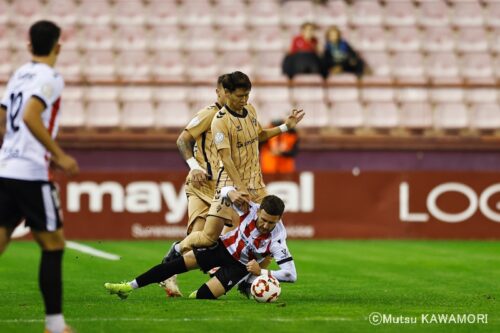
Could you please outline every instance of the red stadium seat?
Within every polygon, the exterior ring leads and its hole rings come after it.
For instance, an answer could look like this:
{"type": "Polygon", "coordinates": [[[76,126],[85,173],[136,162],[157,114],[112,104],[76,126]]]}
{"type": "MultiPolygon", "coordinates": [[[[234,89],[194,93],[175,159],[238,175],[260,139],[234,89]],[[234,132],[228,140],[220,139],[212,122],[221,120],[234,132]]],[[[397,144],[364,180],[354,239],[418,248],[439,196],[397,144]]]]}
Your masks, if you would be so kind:
{"type": "Polygon", "coordinates": [[[330,112],[329,121],[329,125],[335,128],[346,129],[353,129],[361,127],[364,125],[364,113],[362,105],[358,102],[339,102],[337,103],[333,103],[330,112]]]}
{"type": "Polygon", "coordinates": [[[422,49],[427,52],[446,52],[453,51],[455,48],[454,32],[447,26],[445,27],[428,27],[422,31],[422,36],[425,36],[425,40],[422,41],[422,49]]]}
{"type": "Polygon", "coordinates": [[[391,41],[386,45],[390,51],[401,52],[410,52],[419,51],[421,46],[419,32],[417,28],[413,27],[399,27],[392,30],[389,34],[388,40],[391,41]]]}
{"type": "Polygon", "coordinates": [[[425,27],[436,26],[445,26],[449,25],[449,17],[448,8],[446,4],[443,0],[436,0],[434,1],[428,1],[421,3],[420,8],[419,23],[425,27]]]}
{"type": "Polygon", "coordinates": [[[114,4],[113,18],[113,22],[118,25],[129,26],[134,26],[143,25],[146,21],[146,9],[142,0],[129,0],[125,1],[116,1],[114,4]]]}

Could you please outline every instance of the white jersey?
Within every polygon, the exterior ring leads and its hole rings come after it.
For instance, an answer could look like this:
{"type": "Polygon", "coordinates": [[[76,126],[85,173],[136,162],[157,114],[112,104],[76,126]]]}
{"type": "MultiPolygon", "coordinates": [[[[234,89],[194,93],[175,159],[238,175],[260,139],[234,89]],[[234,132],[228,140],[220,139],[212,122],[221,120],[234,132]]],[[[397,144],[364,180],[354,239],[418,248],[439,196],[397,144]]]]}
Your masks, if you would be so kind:
{"type": "Polygon", "coordinates": [[[258,204],[251,203],[249,211],[245,214],[241,216],[241,220],[240,225],[236,229],[225,234],[221,238],[228,251],[232,256],[243,264],[245,264],[254,259],[259,263],[267,256],[271,255],[276,261],[278,265],[284,262],[291,261],[292,258],[286,244],[286,231],[283,224],[280,220],[269,234],[262,234],[258,231],[256,223],[259,206],[258,204]]]}
{"type": "Polygon", "coordinates": [[[51,67],[43,63],[31,62],[24,65],[17,70],[9,81],[4,95],[0,103],[6,110],[6,130],[2,146],[0,150],[0,177],[24,180],[48,180],[48,170],[50,154],[40,142],[36,139],[23,121],[24,110],[27,102],[31,97],[37,98],[45,105],[45,109],[41,115],[44,124],[52,137],[56,137],[58,126],[58,115],[60,104],[60,98],[64,85],[62,77],[51,67]]]}

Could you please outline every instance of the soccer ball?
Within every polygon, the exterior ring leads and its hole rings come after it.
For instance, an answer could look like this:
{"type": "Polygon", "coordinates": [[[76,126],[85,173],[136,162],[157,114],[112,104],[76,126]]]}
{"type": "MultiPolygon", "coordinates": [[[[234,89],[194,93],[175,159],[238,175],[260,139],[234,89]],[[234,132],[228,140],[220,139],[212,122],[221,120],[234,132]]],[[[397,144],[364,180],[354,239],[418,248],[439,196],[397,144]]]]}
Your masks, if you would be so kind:
{"type": "Polygon", "coordinates": [[[272,276],[266,275],[261,275],[252,282],[250,290],[253,297],[257,302],[275,302],[278,298],[281,292],[281,288],[278,280],[272,276]]]}

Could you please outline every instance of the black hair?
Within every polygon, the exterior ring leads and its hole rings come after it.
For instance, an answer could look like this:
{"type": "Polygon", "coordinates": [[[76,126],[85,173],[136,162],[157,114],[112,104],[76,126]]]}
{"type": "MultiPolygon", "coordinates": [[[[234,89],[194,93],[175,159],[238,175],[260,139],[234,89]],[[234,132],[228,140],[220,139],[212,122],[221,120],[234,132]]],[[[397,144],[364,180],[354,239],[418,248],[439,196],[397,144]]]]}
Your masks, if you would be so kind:
{"type": "Polygon", "coordinates": [[[34,23],[30,28],[29,32],[33,55],[40,56],[48,56],[58,41],[61,34],[61,28],[51,21],[42,20],[34,23]]]}
{"type": "Polygon", "coordinates": [[[226,75],[222,83],[225,90],[226,88],[229,92],[233,92],[237,89],[241,88],[247,90],[251,90],[252,86],[251,82],[248,76],[240,71],[236,71],[226,75]]]}
{"type": "Polygon", "coordinates": [[[260,208],[266,211],[267,214],[275,216],[280,216],[283,214],[285,207],[284,202],[278,197],[274,195],[269,195],[265,197],[264,197],[261,203],[260,208]]]}
{"type": "Polygon", "coordinates": [[[217,86],[222,85],[225,80],[227,80],[227,78],[229,74],[223,74],[219,76],[217,80],[217,86]]]}

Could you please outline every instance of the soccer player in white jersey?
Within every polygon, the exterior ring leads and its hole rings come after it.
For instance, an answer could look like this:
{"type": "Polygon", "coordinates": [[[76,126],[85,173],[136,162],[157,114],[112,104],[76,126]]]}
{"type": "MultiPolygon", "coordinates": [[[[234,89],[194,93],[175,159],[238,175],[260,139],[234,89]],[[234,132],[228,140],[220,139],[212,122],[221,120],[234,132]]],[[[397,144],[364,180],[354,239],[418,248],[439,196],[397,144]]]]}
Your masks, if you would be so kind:
{"type": "Polygon", "coordinates": [[[49,179],[49,164],[53,163],[71,176],[77,174],[79,170],[77,162],[63,151],[54,140],[58,126],[58,114],[60,106],[60,98],[64,85],[63,79],[53,68],[61,48],[59,41],[61,31],[59,27],[50,21],[38,21],[31,26],[29,32],[30,39],[29,48],[32,55],[32,61],[20,67],[9,80],[5,93],[1,101],[1,108],[6,117],[6,130],[0,153],[0,255],[4,252],[10,240],[13,230],[24,219],[27,226],[31,228],[33,236],[42,249],[42,253],[39,274],[39,283],[45,307],[46,318],[45,323],[45,332],[50,333],[72,332],[66,324],[62,312],[62,258],[65,245],[57,190],[49,179]]]}
{"type": "MultiPolygon", "coordinates": [[[[162,281],[170,276],[198,268],[207,271],[215,267],[220,267],[211,279],[190,295],[191,298],[206,299],[216,299],[226,293],[240,281],[250,274],[256,276],[267,274],[271,275],[283,282],[295,282],[297,277],[294,261],[286,245],[286,231],[281,219],[284,209],[284,202],[274,194],[264,197],[261,204],[250,203],[248,212],[242,215],[240,224],[237,228],[220,237],[216,245],[209,248],[197,248],[168,262],[157,265],[130,282],[120,283],[106,283],[105,288],[112,294],[116,294],[123,299],[127,298],[131,290],[162,281]],[[262,269],[259,264],[269,255],[274,257],[280,269],[274,271],[262,269]]],[[[221,189],[221,197],[232,202],[239,195],[234,187],[228,186],[221,189]]]]}

